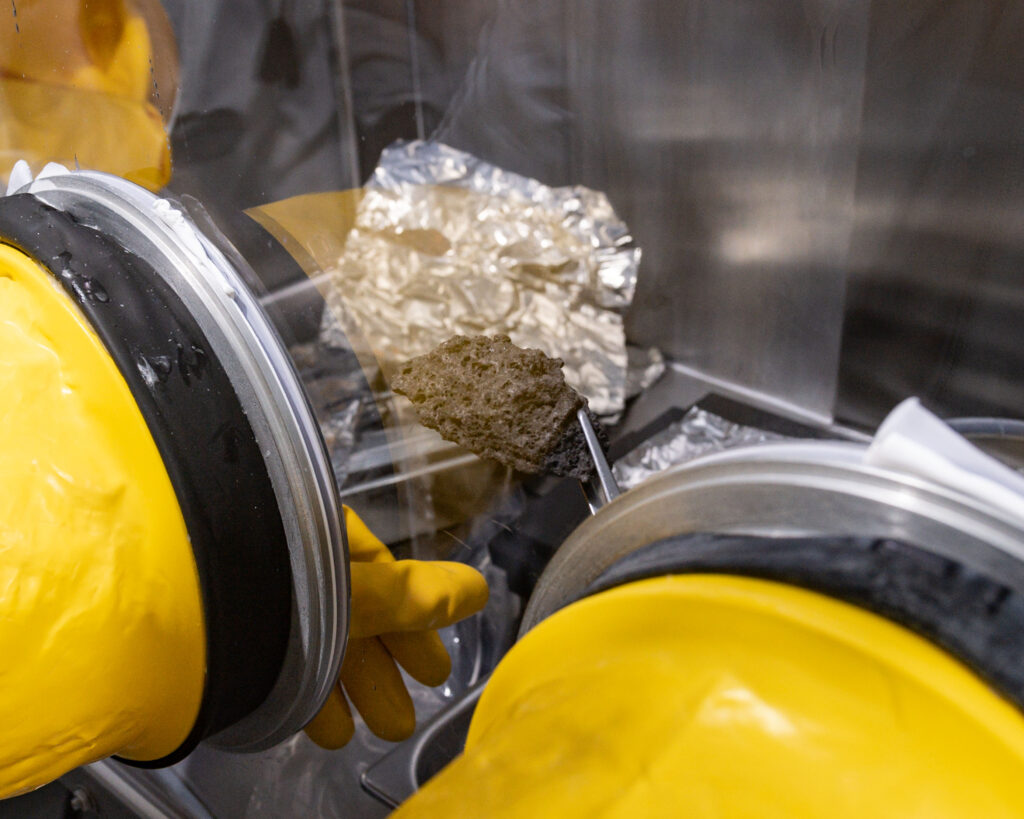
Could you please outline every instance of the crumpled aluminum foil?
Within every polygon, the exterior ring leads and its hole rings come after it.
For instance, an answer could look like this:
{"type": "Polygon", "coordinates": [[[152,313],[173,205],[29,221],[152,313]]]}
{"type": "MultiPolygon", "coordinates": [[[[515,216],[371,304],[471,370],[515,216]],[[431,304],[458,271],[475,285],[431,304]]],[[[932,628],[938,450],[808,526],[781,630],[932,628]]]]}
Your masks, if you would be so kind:
{"type": "MultiPolygon", "coordinates": [[[[521,346],[536,347],[564,361],[567,382],[588,398],[593,411],[607,417],[622,411],[627,395],[627,357],[622,312],[632,302],[641,252],[603,194],[580,186],[553,188],[498,168],[438,142],[399,142],[385,150],[362,199],[342,257],[330,274],[328,301],[344,332],[363,337],[387,374],[407,359],[427,352],[455,334],[506,334],[521,346]]],[[[322,340],[330,344],[337,325],[326,319],[321,331],[322,340]]]]}
{"type": "Polygon", "coordinates": [[[758,428],[737,424],[698,407],[693,407],[681,418],[615,462],[613,473],[621,489],[631,488],[672,466],[691,460],[706,453],[771,441],[788,440],[785,436],[758,428]]]}

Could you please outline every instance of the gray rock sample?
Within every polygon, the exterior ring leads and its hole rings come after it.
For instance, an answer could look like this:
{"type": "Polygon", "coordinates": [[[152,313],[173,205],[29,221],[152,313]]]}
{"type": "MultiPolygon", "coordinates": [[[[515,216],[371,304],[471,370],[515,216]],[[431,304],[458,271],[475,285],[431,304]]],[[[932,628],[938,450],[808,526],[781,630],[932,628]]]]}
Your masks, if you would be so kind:
{"type": "MultiPolygon", "coordinates": [[[[513,344],[507,336],[480,336],[455,336],[430,352],[407,361],[392,380],[392,389],[410,398],[423,424],[436,430],[445,438],[485,458],[494,459],[521,472],[537,474],[546,473],[584,480],[594,467],[575,413],[587,404],[586,399],[566,384],[560,359],[551,358],[538,349],[523,349],[513,344]]],[[[595,415],[586,410],[604,446],[607,438],[595,415]]]]}

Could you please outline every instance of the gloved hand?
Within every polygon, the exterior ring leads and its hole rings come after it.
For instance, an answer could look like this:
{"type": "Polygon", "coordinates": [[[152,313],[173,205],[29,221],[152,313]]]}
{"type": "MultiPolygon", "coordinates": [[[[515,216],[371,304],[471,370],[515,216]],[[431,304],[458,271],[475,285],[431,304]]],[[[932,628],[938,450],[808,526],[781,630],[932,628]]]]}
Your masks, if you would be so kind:
{"type": "Polygon", "coordinates": [[[384,544],[374,535],[351,509],[344,507],[351,562],[351,619],[349,640],[338,683],[320,712],[304,730],[316,744],[328,749],[338,749],[350,740],[355,729],[348,703],[349,699],[374,734],[389,741],[400,741],[411,735],[415,727],[415,709],[395,661],[415,679],[428,686],[441,685],[451,672],[451,661],[436,629],[450,625],[482,609],[489,595],[485,579],[474,569],[461,563],[441,561],[396,560],[384,544]]]}

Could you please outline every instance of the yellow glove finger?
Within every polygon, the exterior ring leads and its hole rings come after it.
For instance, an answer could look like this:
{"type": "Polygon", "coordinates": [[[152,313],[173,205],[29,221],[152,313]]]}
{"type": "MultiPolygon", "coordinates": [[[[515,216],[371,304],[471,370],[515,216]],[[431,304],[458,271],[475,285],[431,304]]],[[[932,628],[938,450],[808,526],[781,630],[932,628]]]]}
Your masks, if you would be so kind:
{"type": "Polygon", "coordinates": [[[349,548],[350,560],[354,562],[394,562],[394,557],[388,549],[370,530],[354,511],[345,505],[343,508],[349,548]]]}
{"type": "Polygon", "coordinates": [[[423,631],[421,632],[395,632],[382,635],[380,639],[397,662],[415,679],[422,684],[433,687],[441,685],[451,673],[451,659],[437,631],[423,631]]]}
{"type": "Polygon", "coordinates": [[[395,742],[409,738],[415,729],[415,713],[412,701],[393,659],[379,639],[375,638],[365,639],[350,639],[341,671],[341,682],[347,695],[372,732],[382,739],[395,742]]]}
{"type": "Polygon", "coordinates": [[[350,636],[358,638],[394,632],[434,630],[449,625],[478,611],[485,605],[488,597],[488,588],[483,576],[473,568],[457,562],[404,560],[390,563],[351,563],[351,613],[350,636]]]}
{"type": "Polygon", "coordinates": [[[354,733],[354,723],[349,706],[341,689],[335,685],[321,710],[305,728],[306,735],[320,747],[329,750],[339,749],[349,742],[354,733]]]}

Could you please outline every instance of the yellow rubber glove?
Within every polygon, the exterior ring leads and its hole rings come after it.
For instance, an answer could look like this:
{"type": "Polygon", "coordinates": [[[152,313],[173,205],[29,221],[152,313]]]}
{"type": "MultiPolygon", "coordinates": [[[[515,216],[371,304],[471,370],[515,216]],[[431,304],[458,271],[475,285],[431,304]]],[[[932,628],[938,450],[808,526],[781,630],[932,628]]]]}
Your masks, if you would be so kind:
{"type": "Polygon", "coordinates": [[[355,729],[348,703],[349,699],[374,734],[388,741],[400,741],[411,735],[415,728],[415,709],[395,661],[419,682],[429,686],[441,685],[451,672],[450,658],[436,630],[449,625],[482,609],[489,595],[484,577],[474,569],[461,563],[442,561],[397,560],[351,509],[344,507],[351,562],[351,619],[349,640],[338,683],[318,715],[305,729],[308,736],[321,747],[334,750],[349,742],[355,729]]]}
{"type": "Polygon", "coordinates": [[[6,179],[16,161],[25,158],[36,172],[48,161],[114,173],[156,191],[166,183],[171,175],[171,157],[162,108],[169,114],[177,86],[177,55],[169,22],[159,3],[152,0],[22,0],[0,19],[0,178],[6,179]]]}

